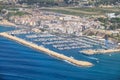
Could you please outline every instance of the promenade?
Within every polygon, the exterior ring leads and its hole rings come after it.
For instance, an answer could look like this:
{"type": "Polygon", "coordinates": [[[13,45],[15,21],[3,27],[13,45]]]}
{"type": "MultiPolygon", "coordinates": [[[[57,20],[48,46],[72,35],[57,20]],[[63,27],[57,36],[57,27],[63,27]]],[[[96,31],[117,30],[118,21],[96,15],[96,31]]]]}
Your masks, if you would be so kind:
{"type": "Polygon", "coordinates": [[[60,59],[65,60],[75,65],[80,66],[88,67],[94,65],[92,63],[85,61],[80,61],[69,57],[64,55],[50,50],[43,47],[39,46],[38,45],[27,41],[22,39],[15,36],[10,35],[4,32],[5,33],[0,33],[0,36],[2,36],[15,41],[22,44],[37,50],[40,51],[41,51],[56,58],[60,59]]]}

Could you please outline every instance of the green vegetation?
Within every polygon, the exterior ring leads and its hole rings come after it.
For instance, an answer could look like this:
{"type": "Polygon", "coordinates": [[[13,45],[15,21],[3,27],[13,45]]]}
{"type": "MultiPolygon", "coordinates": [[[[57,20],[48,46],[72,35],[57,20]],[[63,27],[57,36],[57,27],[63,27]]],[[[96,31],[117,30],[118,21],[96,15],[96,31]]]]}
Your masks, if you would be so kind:
{"type": "Polygon", "coordinates": [[[14,14],[13,15],[21,16],[27,14],[26,12],[21,12],[19,11],[14,14]]]}
{"type": "Polygon", "coordinates": [[[95,12],[99,14],[114,13],[118,13],[119,14],[120,13],[120,9],[115,7],[111,8],[102,8],[97,7],[93,8],[69,8],[73,10],[84,11],[91,12],[95,12]]]}
{"type": "Polygon", "coordinates": [[[1,5],[0,6],[0,13],[1,11],[4,7],[1,5]]]}
{"type": "Polygon", "coordinates": [[[113,24],[110,26],[110,29],[115,30],[116,29],[120,29],[120,18],[113,18],[109,21],[113,24]]]}
{"type": "Polygon", "coordinates": [[[54,0],[28,0],[28,4],[35,3],[52,3],[50,4],[54,3],[54,0]]]}
{"type": "Polygon", "coordinates": [[[95,5],[102,5],[100,4],[106,5],[110,5],[115,4],[113,5],[118,4],[116,3],[120,1],[118,0],[99,0],[95,2],[95,5]]]}
{"type": "Polygon", "coordinates": [[[48,7],[49,6],[57,6],[59,4],[64,3],[60,0],[23,0],[19,1],[20,4],[25,3],[27,3],[28,5],[32,5],[36,3],[37,5],[42,6],[48,7]]]}
{"type": "MultiPolygon", "coordinates": [[[[39,3],[46,4],[55,5],[55,3],[61,4],[58,2],[62,2],[62,3],[64,6],[69,5],[76,4],[77,5],[82,2],[84,1],[82,0],[21,0],[18,2],[22,3],[26,3],[30,4],[39,3]]],[[[91,5],[98,6],[102,4],[103,5],[112,5],[112,4],[116,5],[119,1],[120,0],[88,0],[86,4],[85,2],[85,5],[91,5]]]]}
{"type": "Polygon", "coordinates": [[[112,19],[106,18],[98,18],[99,21],[103,23],[103,26],[105,26],[105,29],[116,30],[116,29],[120,29],[120,18],[110,18],[112,19]]]}
{"type": "Polygon", "coordinates": [[[54,12],[65,14],[72,15],[81,16],[85,15],[85,14],[77,12],[68,11],[59,9],[42,9],[42,10],[54,12]]]}
{"type": "Polygon", "coordinates": [[[3,8],[0,4],[0,10],[3,8]]]}
{"type": "Polygon", "coordinates": [[[56,12],[60,13],[74,15],[81,16],[85,15],[83,16],[106,16],[106,13],[113,13],[120,14],[120,9],[118,8],[97,8],[99,7],[93,8],[73,8],[66,7],[62,8],[45,8],[41,10],[43,10],[56,12]]]}
{"type": "Polygon", "coordinates": [[[20,10],[15,8],[11,8],[7,10],[13,11],[17,11],[20,10]]]}
{"type": "Polygon", "coordinates": [[[29,14],[29,13],[17,11],[18,12],[9,12],[7,16],[8,20],[11,16],[22,16],[28,14],[29,14]]]}
{"type": "Polygon", "coordinates": [[[19,2],[24,2],[30,4],[34,3],[38,3],[49,2],[47,3],[51,2],[54,2],[54,0],[22,0],[19,2]]]}
{"type": "Polygon", "coordinates": [[[103,23],[105,23],[109,20],[106,18],[98,18],[99,21],[103,23]]]}

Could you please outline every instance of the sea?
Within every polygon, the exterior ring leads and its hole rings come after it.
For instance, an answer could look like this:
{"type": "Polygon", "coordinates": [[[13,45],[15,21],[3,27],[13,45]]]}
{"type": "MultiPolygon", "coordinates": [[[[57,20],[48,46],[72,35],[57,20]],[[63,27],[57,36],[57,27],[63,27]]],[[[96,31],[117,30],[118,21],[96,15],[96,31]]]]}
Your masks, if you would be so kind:
{"type": "MultiPolygon", "coordinates": [[[[97,55],[88,56],[81,53],[74,53],[74,49],[73,51],[70,50],[66,51],[66,55],[70,56],[69,53],[71,54],[71,52],[74,56],[75,57],[81,60],[86,60],[93,63],[94,65],[91,67],[79,67],[70,63],[66,61],[57,59],[42,52],[40,52],[28,47],[16,42],[0,36],[0,80],[120,80],[120,53],[103,54],[97,55]]],[[[3,32],[13,30],[14,28],[2,26],[0,26],[0,32],[3,32]]],[[[48,48],[51,48],[51,46],[48,46],[48,48]]],[[[63,53],[65,53],[64,51],[63,53]]]]}

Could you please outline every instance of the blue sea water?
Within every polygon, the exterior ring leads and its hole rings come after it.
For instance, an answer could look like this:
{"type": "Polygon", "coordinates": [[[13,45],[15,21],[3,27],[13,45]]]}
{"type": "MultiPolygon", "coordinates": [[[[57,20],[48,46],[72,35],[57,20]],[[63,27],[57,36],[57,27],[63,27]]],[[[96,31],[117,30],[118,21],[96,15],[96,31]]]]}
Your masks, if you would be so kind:
{"type": "MultiPolygon", "coordinates": [[[[111,54],[111,56],[107,55],[100,55],[88,56],[76,53],[74,53],[74,57],[79,57],[79,59],[84,60],[84,59],[94,63],[94,66],[92,67],[78,67],[70,64],[66,62],[55,58],[45,54],[43,52],[39,52],[33,49],[27,47],[23,45],[19,44],[15,42],[2,37],[0,37],[0,80],[120,80],[120,55],[119,53],[111,54]]],[[[11,28],[1,27],[0,25],[0,32],[11,30],[11,28]]],[[[71,53],[72,52],[68,50],[67,53],[71,53]]],[[[48,47],[51,48],[51,46],[48,47]]],[[[65,54],[68,55],[70,54],[65,54]]]]}

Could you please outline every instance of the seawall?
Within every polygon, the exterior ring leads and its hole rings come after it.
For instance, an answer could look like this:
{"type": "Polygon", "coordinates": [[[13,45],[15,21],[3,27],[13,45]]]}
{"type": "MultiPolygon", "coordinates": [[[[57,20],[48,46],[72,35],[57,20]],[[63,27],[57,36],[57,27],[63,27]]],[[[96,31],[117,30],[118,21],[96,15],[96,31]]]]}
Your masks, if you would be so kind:
{"type": "Polygon", "coordinates": [[[94,50],[90,49],[91,50],[86,50],[80,51],[84,54],[90,55],[99,54],[107,54],[115,52],[120,52],[120,49],[110,49],[106,50],[102,49],[98,50],[94,50]]]}
{"type": "Polygon", "coordinates": [[[0,33],[0,36],[2,36],[15,41],[19,43],[23,44],[27,46],[37,50],[40,51],[41,51],[56,58],[63,59],[61,60],[66,60],[75,65],[79,66],[83,66],[88,67],[94,65],[91,63],[86,61],[82,61],[74,59],[64,55],[50,50],[43,47],[39,46],[35,44],[22,39],[15,36],[10,35],[4,32],[5,33],[0,33]]]}

